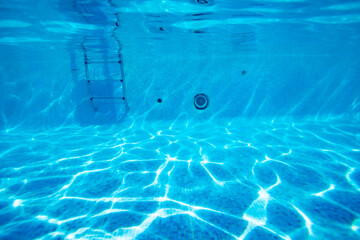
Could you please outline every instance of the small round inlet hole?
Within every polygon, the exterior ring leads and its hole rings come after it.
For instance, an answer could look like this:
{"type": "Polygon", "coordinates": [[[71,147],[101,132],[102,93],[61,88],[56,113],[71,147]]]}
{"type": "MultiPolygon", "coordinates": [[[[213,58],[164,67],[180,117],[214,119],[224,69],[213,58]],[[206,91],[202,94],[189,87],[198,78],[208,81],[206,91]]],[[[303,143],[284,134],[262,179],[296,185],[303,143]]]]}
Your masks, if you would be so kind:
{"type": "Polygon", "coordinates": [[[158,99],[157,100],[158,103],[162,103],[162,99],[160,98],[158,99]]]}
{"type": "Polygon", "coordinates": [[[195,1],[199,4],[207,4],[210,2],[207,0],[197,0],[195,1]]]}

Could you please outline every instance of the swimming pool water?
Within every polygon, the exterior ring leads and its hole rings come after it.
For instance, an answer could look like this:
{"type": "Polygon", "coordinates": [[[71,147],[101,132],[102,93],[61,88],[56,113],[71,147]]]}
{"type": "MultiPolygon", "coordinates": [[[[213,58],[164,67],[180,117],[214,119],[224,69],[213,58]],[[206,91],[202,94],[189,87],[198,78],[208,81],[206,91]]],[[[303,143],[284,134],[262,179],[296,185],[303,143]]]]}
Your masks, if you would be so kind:
{"type": "Polygon", "coordinates": [[[58,0],[28,1],[0,1],[0,239],[215,239],[360,239],[360,57],[360,2],[351,0],[312,1],[308,0],[265,0],[257,1],[205,0],[145,0],[132,1],[118,0],[58,0]],[[206,110],[194,106],[195,96],[207,96],[206,110]]]}
{"type": "Polygon", "coordinates": [[[138,127],[134,125],[106,127],[70,127],[41,132],[8,131],[2,133],[0,139],[1,152],[0,218],[2,239],[73,239],[284,239],[358,239],[360,232],[360,172],[359,167],[360,147],[359,122],[338,121],[294,123],[279,122],[251,125],[235,121],[231,122],[205,122],[193,124],[181,122],[165,125],[154,122],[145,127],[138,127]]]}

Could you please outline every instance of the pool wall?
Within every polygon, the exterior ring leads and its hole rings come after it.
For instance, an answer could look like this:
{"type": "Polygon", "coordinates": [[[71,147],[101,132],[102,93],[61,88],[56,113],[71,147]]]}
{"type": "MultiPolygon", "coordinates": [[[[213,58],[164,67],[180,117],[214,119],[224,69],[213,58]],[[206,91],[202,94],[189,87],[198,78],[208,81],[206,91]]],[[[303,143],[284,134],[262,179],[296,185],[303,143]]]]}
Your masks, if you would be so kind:
{"type": "MultiPolygon", "coordinates": [[[[0,128],[4,129],[22,126],[36,128],[53,127],[76,124],[81,125],[120,123],[127,119],[153,120],[235,118],[272,120],[282,118],[301,119],[340,118],[359,118],[360,106],[360,61],[355,50],[360,48],[357,38],[358,31],[354,30],[357,22],[353,19],[313,17],[312,12],[317,13],[317,5],[309,9],[302,20],[289,19],[287,15],[263,16],[242,15],[235,18],[231,13],[231,7],[225,2],[217,6],[221,11],[217,12],[214,5],[204,8],[190,2],[183,5],[170,2],[148,6],[147,1],[134,7],[132,3],[119,2],[96,4],[80,0],[75,7],[71,0],[60,5],[54,2],[52,7],[39,3],[27,8],[6,12],[8,20],[0,22],[6,37],[0,38],[0,113],[0,128]],[[82,44],[87,41],[94,45],[89,39],[101,40],[91,51],[103,52],[95,60],[104,61],[107,51],[121,52],[123,60],[124,75],[118,77],[125,80],[126,91],[115,101],[90,101],[82,44]],[[194,95],[204,93],[209,96],[210,104],[206,110],[197,110],[193,105],[194,95]],[[174,13],[164,12],[158,7],[169,7],[174,13]],[[27,10],[29,15],[36,13],[37,18],[27,20],[27,10]],[[19,20],[18,12],[23,14],[24,21],[19,20]]],[[[103,71],[95,69],[93,77],[105,78],[103,71]]],[[[116,80],[115,72],[106,66],[111,76],[116,80]]],[[[115,83],[110,85],[109,93],[113,94],[115,83]]]]}
{"type": "MultiPolygon", "coordinates": [[[[359,61],[350,54],[342,57],[335,55],[274,55],[270,54],[225,56],[193,56],[185,57],[175,56],[141,57],[124,55],[124,65],[127,89],[126,96],[130,109],[126,117],[139,117],[150,120],[183,118],[189,119],[230,118],[234,117],[275,119],[284,117],[297,118],[359,117],[360,103],[360,82],[358,78],[360,74],[359,61]],[[193,105],[194,96],[198,93],[208,94],[210,101],[209,107],[204,110],[197,110],[193,105]],[[159,97],[163,101],[158,103],[159,97]]],[[[100,111],[96,112],[90,103],[84,71],[84,63],[80,51],[63,51],[35,48],[2,46],[0,73],[2,77],[0,84],[0,108],[1,113],[0,124],[1,128],[10,128],[18,126],[41,126],[54,127],[66,124],[78,124],[82,125],[120,122],[124,120],[124,101],[114,101],[99,106],[100,111]],[[115,107],[106,114],[101,113],[101,109],[110,106],[115,107]]]]}

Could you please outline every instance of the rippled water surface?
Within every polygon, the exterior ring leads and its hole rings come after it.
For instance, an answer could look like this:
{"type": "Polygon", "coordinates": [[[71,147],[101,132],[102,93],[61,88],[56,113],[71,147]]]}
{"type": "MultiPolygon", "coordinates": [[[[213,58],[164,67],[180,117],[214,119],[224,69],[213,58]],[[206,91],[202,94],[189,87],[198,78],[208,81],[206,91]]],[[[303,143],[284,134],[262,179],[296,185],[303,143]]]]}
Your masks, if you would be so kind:
{"type": "Polygon", "coordinates": [[[66,127],[40,133],[16,130],[3,131],[0,136],[0,177],[0,225],[2,239],[22,239],[27,238],[50,239],[102,239],[106,238],[131,239],[328,239],[358,239],[360,232],[360,170],[359,166],[360,150],[359,122],[309,122],[301,123],[279,122],[250,125],[235,121],[229,122],[205,122],[194,124],[179,122],[169,125],[153,123],[138,128],[134,125],[106,127],[66,127]]]}

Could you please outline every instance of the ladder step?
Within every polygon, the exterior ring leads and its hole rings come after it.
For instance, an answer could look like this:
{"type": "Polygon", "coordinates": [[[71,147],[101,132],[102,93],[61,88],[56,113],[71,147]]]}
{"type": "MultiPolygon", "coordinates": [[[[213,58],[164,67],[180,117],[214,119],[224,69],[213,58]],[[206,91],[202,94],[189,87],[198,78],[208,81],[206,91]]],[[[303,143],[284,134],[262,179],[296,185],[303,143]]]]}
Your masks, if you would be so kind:
{"type": "Polygon", "coordinates": [[[126,99],[123,97],[91,97],[90,100],[98,100],[96,99],[106,100],[115,99],[122,100],[126,99]]]}
{"type": "Polygon", "coordinates": [[[112,82],[110,81],[117,82],[123,82],[123,79],[96,79],[98,80],[93,79],[89,80],[91,79],[87,80],[89,83],[92,82],[98,82],[109,81],[112,82]]]}
{"type": "Polygon", "coordinates": [[[91,64],[106,63],[117,63],[121,64],[122,62],[120,60],[108,61],[91,61],[85,60],[85,64],[91,64]]]}

